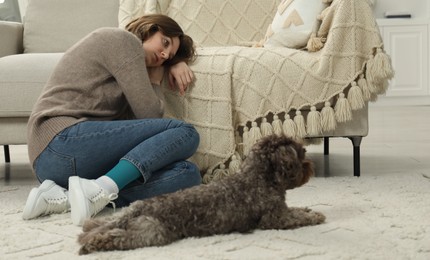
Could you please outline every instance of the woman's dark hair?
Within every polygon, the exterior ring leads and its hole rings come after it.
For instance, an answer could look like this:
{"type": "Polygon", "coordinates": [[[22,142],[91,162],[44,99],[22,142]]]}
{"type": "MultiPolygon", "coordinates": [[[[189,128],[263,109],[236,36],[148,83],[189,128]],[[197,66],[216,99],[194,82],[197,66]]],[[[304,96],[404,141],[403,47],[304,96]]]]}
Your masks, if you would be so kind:
{"type": "Polygon", "coordinates": [[[142,43],[153,35],[158,31],[162,33],[168,37],[178,37],[180,42],[178,50],[175,56],[171,59],[165,61],[164,65],[170,66],[182,61],[188,63],[192,62],[195,58],[195,50],[194,43],[191,37],[185,34],[181,28],[178,23],[168,16],[160,14],[148,14],[135,19],[126,25],[125,29],[130,32],[134,34],[143,41],[142,43]]]}

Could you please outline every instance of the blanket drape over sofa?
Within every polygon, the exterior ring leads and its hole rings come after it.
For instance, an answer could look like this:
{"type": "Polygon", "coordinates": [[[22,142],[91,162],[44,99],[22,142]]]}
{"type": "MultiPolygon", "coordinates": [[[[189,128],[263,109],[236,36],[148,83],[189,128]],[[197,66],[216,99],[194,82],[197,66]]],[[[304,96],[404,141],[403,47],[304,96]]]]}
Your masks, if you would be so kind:
{"type": "MultiPolygon", "coordinates": [[[[192,67],[196,78],[194,86],[183,96],[166,89],[167,116],[182,119],[195,125],[201,136],[201,143],[197,152],[192,158],[206,174],[206,182],[217,175],[227,173],[228,166],[233,167],[247,152],[252,144],[263,135],[271,133],[287,134],[300,138],[320,136],[326,131],[335,129],[337,123],[352,120],[352,111],[363,108],[367,101],[374,101],[377,95],[384,93],[393,74],[389,57],[384,53],[382,39],[370,6],[366,0],[334,0],[324,14],[319,31],[319,35],[326,35],[326,41],[322,49],[315,52],[285,48],[259,48],[242,46],[204,47],[197,48],[198,56],[192,67]]],[[[174,18],[179,9],[167,8],[167,13],[174,18]]]]}

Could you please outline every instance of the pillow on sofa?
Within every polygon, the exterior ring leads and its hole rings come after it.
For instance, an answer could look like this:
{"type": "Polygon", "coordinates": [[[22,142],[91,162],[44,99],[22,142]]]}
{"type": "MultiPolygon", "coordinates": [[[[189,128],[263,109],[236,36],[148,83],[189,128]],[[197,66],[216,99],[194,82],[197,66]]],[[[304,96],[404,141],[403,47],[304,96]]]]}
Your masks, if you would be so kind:
{"type": "Polygon", "coordinates": [[[269,26],[266,33],[263,46],[268,47],[285,47],[298,49],[306,46],[308,41],[310,38],[312,33],[317,31],[319,22],[317,18],[322,11],[326,8],[329,1],[325,0],[283,0],[279,5],[273,21],[269,26]]]}
{"type": "Polygon", "coordinates": [[[119,0],[114,0],[30,0],[27,7],[24,22],[24,37],[23,41],[25,53],[62,52],[66,50],[83,37],[95,29],[102,27],[118,27],[118,20],[119,0]]]}

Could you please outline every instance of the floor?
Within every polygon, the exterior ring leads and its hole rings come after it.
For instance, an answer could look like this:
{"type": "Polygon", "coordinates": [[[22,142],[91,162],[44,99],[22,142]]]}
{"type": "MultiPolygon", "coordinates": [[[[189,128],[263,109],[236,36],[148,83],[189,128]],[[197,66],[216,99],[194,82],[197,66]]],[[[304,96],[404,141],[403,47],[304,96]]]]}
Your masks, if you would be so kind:
{"type": "MultiPolygon", "coordinates": [[[[387,175],[398,172],[403,173],[416,173],[427,174],[430,170],[430,106],[408,106],[394,107],[371,104],[369,108],[369,135],[362,140],[361,147],[361,175],[387,175]]],[[[312,145],[307,148],[309,157],[313,160],[316,166],[316,177],[353,176],[352,142],[345,138],[331,138],[330,143],[330,156],[323,156],[323,145],[312,145]]],[[[0,149],[0,186],[27,184],[37,184],[37,180],[31,172],[29,164],[25,145],[10,146],[11,163],[5,165],[3,149],[0,149]]]]}

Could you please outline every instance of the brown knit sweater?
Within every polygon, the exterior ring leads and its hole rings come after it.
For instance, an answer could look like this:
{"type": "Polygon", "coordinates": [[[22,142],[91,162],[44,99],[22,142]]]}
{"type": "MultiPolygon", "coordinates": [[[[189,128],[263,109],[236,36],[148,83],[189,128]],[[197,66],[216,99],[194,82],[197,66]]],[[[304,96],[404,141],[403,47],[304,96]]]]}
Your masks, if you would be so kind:
{"type": "Polygon", "coordinates": [[[58,63],[34,107],[28,123],[28,150],[31,166],[38,156],[47,146],[57,133],[70,126],[79,122],[88,120],[101,121],[137,118],[160,118],[163,114],[163,104],[160,86],[151,84],[146,68],[144,51],[140,40],[134,35],[122,29],[114,28],[101,28],[91,33],[69,49],[58,63]]]}

